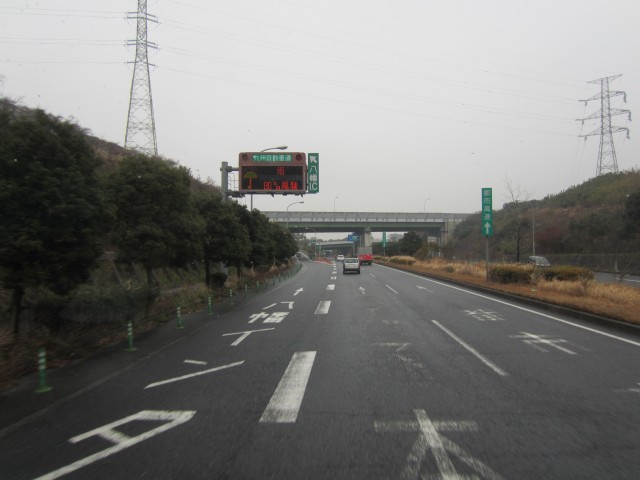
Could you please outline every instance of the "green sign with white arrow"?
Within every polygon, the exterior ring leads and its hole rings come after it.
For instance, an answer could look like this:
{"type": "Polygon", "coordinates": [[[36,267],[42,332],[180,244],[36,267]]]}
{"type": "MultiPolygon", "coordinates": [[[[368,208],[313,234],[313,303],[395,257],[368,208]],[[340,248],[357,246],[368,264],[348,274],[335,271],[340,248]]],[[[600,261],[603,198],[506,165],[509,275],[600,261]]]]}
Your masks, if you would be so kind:
{"type": "Polygon", "coordinates": [[[481,212],[482,224],[482,232],[485,237],[490,237],[493,233],[493,222],[492,199],[492,188],[482,188],[482,208],[481,212]]]}

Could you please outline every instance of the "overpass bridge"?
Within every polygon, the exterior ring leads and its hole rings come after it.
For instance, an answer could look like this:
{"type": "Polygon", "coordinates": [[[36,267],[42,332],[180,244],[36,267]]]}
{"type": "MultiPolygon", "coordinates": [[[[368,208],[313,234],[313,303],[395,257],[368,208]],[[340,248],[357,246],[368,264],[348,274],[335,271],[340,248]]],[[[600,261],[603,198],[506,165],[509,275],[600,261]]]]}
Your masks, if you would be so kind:
{"type": "Polygon", "coordinates": [[[392,212],[312,212],[296,211],[292,212],[268,211],[262,213],[272,220],[288,228],[291,232],[306,233],[310,232],[321,233],[344,232],[355,233],[360,238],[358,252],[371,253],[371,232],[403,232],[414,231],[424,233],[431,237],[437,237],[439,245],[447,242],[456,225],[468,217],[469,213],[414,213],[392,212]]]}

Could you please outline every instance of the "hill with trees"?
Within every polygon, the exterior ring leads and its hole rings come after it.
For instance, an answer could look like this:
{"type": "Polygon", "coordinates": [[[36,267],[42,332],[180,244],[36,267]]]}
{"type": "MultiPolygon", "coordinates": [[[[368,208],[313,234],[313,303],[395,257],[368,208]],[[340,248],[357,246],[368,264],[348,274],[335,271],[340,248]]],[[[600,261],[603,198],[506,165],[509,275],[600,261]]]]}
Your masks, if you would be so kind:
{"type": "MultiPolygon", "coordinates": [[[[0,320],[11,317],[14,334],[18,335],[25,296],[38,291],[37,298],[47,298],[55,319],[55,329],[59,330],[68,319],[58,314],[74,301],[79,289],[93,276],[105,252],[112,252],[117,264],[142,266],[146,273],[145,297],[148,304],[159,295],[155,270],[204,266],[203,285],[212,286],[211,275],[226,276],[225,267],[234,267],[238,274],[246,268],[287,264],[297,250],[295,241],[289,232],[257,210],[250,211],[234,202],[224,202],[219,188],[194,178],[188,169],[171,160],[143,155],[93,137],[76,124],[38,110],[25,108],[7,99],[0,98],[0,250],[0,320]]],[[[116,297],[122,299],[135,293],[125,285],[120,285],[116,297]]],[[[28,301],[31,307],[39,301],[32,298],[28,301]]],[[[104,295],[96,290],[96,296],[104,295]]]]}
{"type": "MultiPolygon", "coordinates": [[[[535,254],[566,263],[577,263],[592,268],[606,265],[638,271],[640,264],[640,171],[633,170],[628,172],[611,173],[593,178],[583,183],[539,200],[521,200],[516,196],[501,209],[494,211],[494,235],[489,241],[493,261],[525,262],[529,256],[535,254]]],[[[453,237],[455,256],[459,259],[484,259],[485,240],[481,233],[481,217],[479,212],[470,216],[456,228],[453,237]]]]}

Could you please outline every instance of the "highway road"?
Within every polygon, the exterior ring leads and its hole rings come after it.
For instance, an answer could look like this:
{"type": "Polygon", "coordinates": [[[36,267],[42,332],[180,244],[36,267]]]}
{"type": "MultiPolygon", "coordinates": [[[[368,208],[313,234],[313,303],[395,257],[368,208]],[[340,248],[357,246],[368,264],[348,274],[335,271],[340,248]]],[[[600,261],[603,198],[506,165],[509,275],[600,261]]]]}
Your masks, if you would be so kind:
{"type": "Polygon", "coordinates": [[[363,267],[361,275],[342,275],[340,266],[304,261],[301,272],[256,296],[241,300],[215,318],[200,314],[184,317],[185,330],[176,330],[169,326],[137,342],[138,352],[127,353],[123,347],[52,374],[53,392],[37,395],[24,386],[0,399],[0,478],[5,479],[352,479],[640,479],[640,334],[595,325],[377,265],[363,267]]]}
{"type": "Polygon", "coordinates": [[[606,272],[594,272],[596,281],[606,283],[613,283],[640,288],[640,276],[636,275],[628,275],[626,274],[622,276],[618,274],[606,272]]]}

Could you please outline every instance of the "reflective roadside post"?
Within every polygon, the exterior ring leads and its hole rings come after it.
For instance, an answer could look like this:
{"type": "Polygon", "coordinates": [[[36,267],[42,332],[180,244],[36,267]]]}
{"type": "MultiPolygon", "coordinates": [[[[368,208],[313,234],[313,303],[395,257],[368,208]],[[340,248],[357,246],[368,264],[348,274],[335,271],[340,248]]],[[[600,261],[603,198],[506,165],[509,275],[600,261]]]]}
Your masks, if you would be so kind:
{"type": "Polygon", "coordinates": [[[44,393],[52,390],[52,387],[46,385],[46,352],[44,348],[40,348],[38,351],[38,377],[39,381],[38,383],[38,387],[35,391],[35,393],[44,393]]]}

